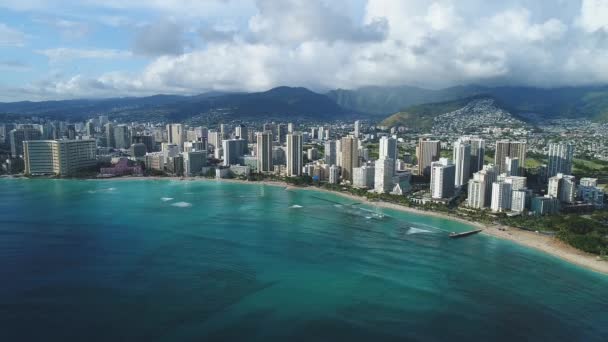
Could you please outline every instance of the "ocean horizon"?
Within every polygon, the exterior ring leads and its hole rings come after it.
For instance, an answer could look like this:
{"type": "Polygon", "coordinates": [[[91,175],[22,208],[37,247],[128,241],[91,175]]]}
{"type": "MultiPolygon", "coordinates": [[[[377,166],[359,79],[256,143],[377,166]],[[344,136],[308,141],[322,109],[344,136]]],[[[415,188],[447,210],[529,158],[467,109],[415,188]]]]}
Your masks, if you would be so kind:
{"type": "Polygon", "coordinates": [[[209,340],[298,340],[331,341],[342,340],[497,341],[532,340],[604,341],[608,335],[608,277],[512,242],[478,234],[461,240],[448,239],[448,232],[473,230],[472,226],[452,220],[360,204],[341,196],[318,191],[288,190],[275,186],[208,181],[4,179],[0,180],[0,337],[5,341],[126,340],[132,341],[209,340]]]}

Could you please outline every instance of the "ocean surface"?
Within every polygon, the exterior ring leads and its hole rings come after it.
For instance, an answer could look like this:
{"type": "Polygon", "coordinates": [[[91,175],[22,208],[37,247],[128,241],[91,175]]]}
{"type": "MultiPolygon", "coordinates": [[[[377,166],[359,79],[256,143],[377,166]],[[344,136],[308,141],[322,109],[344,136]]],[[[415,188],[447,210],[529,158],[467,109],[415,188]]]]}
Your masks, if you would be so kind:
{"type": "Polygon", "coordinates": [[[219,183],[214,181],[131,180],[101,181],[0,179],[0,341],[375,341],[608,341],[608,277],[572,265],[530,249],[480,234],[452,241],[447,232],[473,229],[458,222],[354,204],[351,200],[330,194],[254,184],[219,183]]]}

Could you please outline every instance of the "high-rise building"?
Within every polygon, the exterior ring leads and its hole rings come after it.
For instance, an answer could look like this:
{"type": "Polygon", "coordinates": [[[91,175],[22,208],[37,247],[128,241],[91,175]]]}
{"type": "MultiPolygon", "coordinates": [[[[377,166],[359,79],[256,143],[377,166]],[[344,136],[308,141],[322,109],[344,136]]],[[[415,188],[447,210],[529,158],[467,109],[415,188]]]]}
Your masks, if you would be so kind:
{"type": "Polygon", "coordinates": [[[512,199],[512,191],[511,184],[503,181],[493,182],[492,189],[491,211],[495,212],[504,212],[510,210],[512,199]]]}
{"type": "Polygon", "coordinates": [[[116,147],[115,141],[114,128],[113,124],[111,123],[106,123],[104,127],[104,132],[106,139],[106,147],[112,148],[116,147]]]}
{"type": "Polygon", "coordinates": [[[394,160],[390,158],[383,158],[376,160],[375,165],[374,190],[378,193],[388,193],[392,190],[394,186],[393,181],[394,172],[395,168],[394,164],[394,160]]]}
{"type": "Polygon", "coordinates": [[[221,133],[217,131],[213,130],[209,130],[211,131],[208,131],[208,143],[214,148],[218,148],[222,146],[222,144],[221,133]]]}
{"type": "Polygon", "coordinates": [[[224,124],[220,124],[219,127],[220,138],[222,141],[227,139],[228,137],[228,127],[224,124]]]}
{"type": "Polygon", "coordinates": [[[358,143],[358,139],[350,136],[348,137],[342,137],[341,141],[342,171],[342,179],[348,181],[352,183],[352,169],[359,166],[358,143]]]}
{"type": "Polygon", "coordinates": [[[85,132],[88,137],[92,137],[95,135],[96,131],[94,122],[92,120],[88,120],[85,126],[85,132]]]}
{"type": "Polygon", "coordinates": [[[395,162],[398,158],[398,153],[397,142],[395,138],[389,137],[384,136],[380,138],[379,145],[379,159],[391,159],[395,162]]]}
{"type": "Polygon", "coordinates": [[[439,162],[433,162],[430,167],[431,175],[430,183],[431,197],[434,199],[450,198],[454,193],[455,165],[450,162],[447,158],[440,158],[439,162]]]}
{"type": "Polygon", "coordinates": [[[318,129],[318,139],[320,140],[324,140],[325,136],[325,130],[323,126],[320,126],[318,129]]]}
{"type": "Polygon", "coordinates": [[[470,177],[475,173],[483,169],[485,154],[485,140],[477,137],[469,137],[468,140],[471,146],[470,177]]]}
{"type": "Polygon", "coordinates": [[[334,140],[328,140],[330,141],[326,141],[324,145],[325,163],[330,166],[332,165],[336,165],[337,164],[336,159],[336,141],[334,140]]]}
{"type": "Polygon", "coordinates": [[[554,214],[558,212],[560,207],[560,203],[558,198],[552,197],[548,195],[546,196],[540,196],[532,198],[531,207],[531,211],[536,215],[541,215],[554,214]]]}
{"type": "Polygon", "coordinates": [[[474,179],[469,181],[468,186],[468,192],[467,205],[472,208],[482,209],[486,206],[485,195],[486,189],[486,185],[484,181],[474,179]]]}
{"type": "Polygon", "coordinates": [[[145,145],[142,143],[135,143],[131,145],[129,149],[129,155],[133,157],[141,157],[145,156],[147,150],[145,145]]]}
{"type": "Polygon", "coordinates": [[[504,178],[504,181],[511,184],[512,186],[512,190],[521,190],[526,189],[527,185],[527,179],[526,177],[518,176],[508,176],[504,178]]]}
{"type": "Polygon", "coordinates": [[[280,144],[284,144],[286,142],[287,128],[285,124],[277,124],[276,127],[276,141],[280,143],[280,144]]]}
{"type": "Polygon", "coordinates": [[[151,135],[135,135],[131,136],[131,143],[133,144],[137,143],[141,143],[145,145],[146,149],[146,152],[153,152],[156,150],[156,146],[154,137],[151,135]]]}
{"type": "Polygon", "coordinates": [[[195,140],[199,141],[203,141],[208,139],[208,128],[206,127],[200,126],[194,128],[195,135],[197,139],[195,140]]]}
{"type": "Polygon", "coordinates": [[[432,140],[426,140],[420,137],[419,143],[417,147],[418,169],[418,174],[420,175],[429,176],[431,164],[439,159],[441,146],[440,141],[432,140]]]}
{"type": "Polygon", "coordinates": [[[114,141],[115,145],[114,147],[122,149],[126,149],[129,148],[130,144],[130,140],[128,128],[126,125],[118,125],[113,128],[114,141]]]}
{"type": "Polygon", "coordinates": [[[520,189],[518,190],[512,189],[511,197],[512,197],[510,208],[511,211],[514,212],[521,213],[525,210],[526,206],[527,199],[528,193],[526,190],[520,189]]]}
{"type": "Polygon", "coordinates": [[[265,172],[273,172],[273,139],[271,131],[265,131],[257,134],[257,148],[258,168],[258,172],[264,173],[265,172]]]}
{"type": "Polygon", "coordinates": [[[235,128],[235,137],[238,138],[242,139],[246,141],[247,144],[248,142],[248,130],[247,126],[240,124],[242,125],[237,125],[235,128]]]}
{"type": "Polygon", "coordinates": [[[487,208],[490,206],[492,198],[492,189],[493,183],[497,180],[498,176],[496,168],[492,163],[488,165],[484,165],[482,170],[474,174],[473,177],[474,180],[483,182],[485,184],[484,197],[485,195],[484,204],[487,208]]]}
{"type": "Polygon", "coordinates": [[[166,128],[167,130],[167,136],[169,144],[174,144],[178,146],[181,152],[183,148],[183,144],[186,140],[186,133],[184,128],[182,124],[167,124],[166,128]]]}
{"type": "Polygon", "coordinates": [[[519,165],[517,173],[513,175],[524,176],[524,171],[526,156],[527,146],[526,142],[516,141],[502,140],[496,141],[495,162],[499,174],[505,173],[507,172],[506,157],[514,158],[518,158],[519,165]]]}
{"type": "Polygon", "coordinates": [[[579,186],[577,190],[578,192],[578,196],[583,202],[592,204],[598,209],[604,208],[605,191],[597,186],[597,178],[581,178],[579,186]]]}
{"type": "Polygon", "coordinates": [[[88,140],[34,140],[23,142],[24,150],[25,173],[32,175],[46,175],[51,174],[63,176],[66,175],[72,175],[79,171],[96,165],[96,144],[95,140],[90,139],[88,140]]]}
{"type": "Polygon", "coordinates": [[[226,166],[235,165],[239,165],[242,157],[245,153],[246,147],[246,140],[242,139],[228,139],[222,141],[223,159],[223,165],[226,166]]]}
{"type": "Polygon", "coordinates": [[[455,166],[455,186],[459,188],[467,184],[470,178],[471,146],[468,141],[463,141],[459,140],[454,143],[453,152],[453,158],[455,166]]]}
{"type": "Polygon", "coordinates": [[[24,141],[40,140],[42,136],[40,130],[30,127],[24,127],[22,128],[14,129],[9,132],[9,139],[11,151],[11,155],[15,158],[19,156],[24,154],[24,141]]]}
{"type": "Polygon", "coordinates": [[[515,157],[505,157],[505,168],[504,173],[508,176],[518,176],[520,171],[519,164],[519,158],[515,157]]]}
{"type": "Polygon", "coordinates": [[[207,151],[206,142],[206,141],[188,141],[184,143],[184,152],[199,151],[207,151]]]}
{"type": "Polygon", "coordinates": [[[76,130],[75,125],[71,124],[67,126],[67,139],[71,140],[75,140],[76,138],[76,130]]]}
{"type": "Polygon", "coordinates": [[[576,198],[576,180],[574,176],[570,175],[566,175],[559,173],[556,176],[549,178],[548,189],[547,194],[552,197],[558,198],[562,202],[569,203],[573,203],[576,198]]]}
{"type": "Polygon", "coordinates": [[[307,157],[309,161],[314,161],[318,159],[318,149],[313,147],[308,149],[307,150],[307,157]]]}
{"type": "Polygon", "coordinates": [[[192,151],[182,152],[181,154],[183,158],[184,171],[184,175],[189,176],[195,176],[201,174],[202,168],[206,165],[207,155],[207,151],[192,151]]]}
{"type": "Polygon", "coordinates": [[[353,186],[357,188],[372,189],[374,188],[375,180],[375,170],[374,166],[370,165],[364,165],[353,169],[353,186]]]}
{"type": "Polygon", "coordinates": [[[293,133],[294,131],[294,124],[292,123],[288,123],[288,133],[293,133]]]}
{"type": "Polygon", "coordinates": [[[359,138],[360,134],[360,121],[358,120],[356,120],[354,124],[354,134],[355,138],[359,138]]]}
{"type": "Polygon", "coordinates": [[[336,166],[337,165],[332,165],[329,169],[329,175],[328,180],[330,184],[337,184],[339,183],[340,171],[340,167],[336,166]]]}
{"type": "Polygon", "coordinates": [[[547,173],[548,177],[552,177],[557,175],[558,173],[567,174],[572,174],[572,162],[574,154],[574,145],[570,143],[549,143],[548,160],[548,166],[547,173]]]}
{"type": "Polygon", "coordinates": [[[287,170],[287,176],[302,176],[303,160],[303,138],[301,133],[295,132],[286,135],[286,148],[287,170]]]}

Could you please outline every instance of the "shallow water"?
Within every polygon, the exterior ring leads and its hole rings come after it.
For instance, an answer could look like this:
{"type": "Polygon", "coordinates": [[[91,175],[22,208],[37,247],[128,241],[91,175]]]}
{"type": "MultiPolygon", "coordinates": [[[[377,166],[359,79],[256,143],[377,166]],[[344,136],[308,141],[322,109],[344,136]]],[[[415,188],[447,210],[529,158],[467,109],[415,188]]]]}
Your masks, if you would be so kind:
{"type": "Polygon", "coordinates": [[[506,341],[523,340],[606,341],[608,334],[608,278],[523,247],[483,235],[454,240],[447,238],[447,232],[473,229],[455,221],[351,204],[350,200],[330,194],[307,191],[287,191],[279,187],[227,183],[159,180],[127,181],[28,180],[0,179],[0,340],[166,341],[177,340],[273,340],[332,341],[397,340],[506,341]]]}

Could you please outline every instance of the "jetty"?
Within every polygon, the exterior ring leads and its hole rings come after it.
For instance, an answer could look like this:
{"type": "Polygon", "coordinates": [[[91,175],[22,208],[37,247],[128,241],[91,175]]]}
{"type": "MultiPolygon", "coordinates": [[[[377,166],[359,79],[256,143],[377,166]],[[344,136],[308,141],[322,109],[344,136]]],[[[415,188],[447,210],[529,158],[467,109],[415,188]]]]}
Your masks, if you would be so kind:
{"type": "Polygon", "coordinates": [[[482,231],[482,229],[477,229],[479,230],[475,230],[458,233],[454,232],[450,233],[449,236],[451,238],[460,238],[465,237],[476,234],[482,231]]]}

